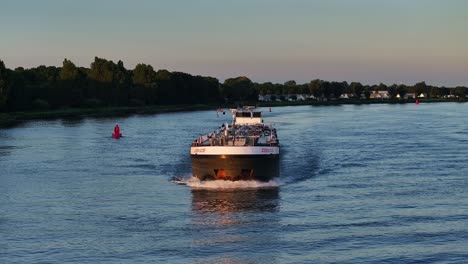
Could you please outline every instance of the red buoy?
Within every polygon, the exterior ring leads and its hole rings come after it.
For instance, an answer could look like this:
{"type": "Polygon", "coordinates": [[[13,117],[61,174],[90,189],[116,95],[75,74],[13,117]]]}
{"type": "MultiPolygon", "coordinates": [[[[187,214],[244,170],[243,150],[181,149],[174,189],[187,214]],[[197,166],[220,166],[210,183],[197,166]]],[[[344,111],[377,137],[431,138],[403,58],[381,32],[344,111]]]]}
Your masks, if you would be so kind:
{"type": "Polygon", "coordinates": [[[418,104],[419,104],[419,100],[416,100],[415,103],[418,104]]]}
{"type": "Polygon", "coordinates": [[[117,123],[116,126],[114,128],[114,134],[113,132],[112,137],[117,139],[123,136],[122,135],[120,132],[120,129],[117,123]]]}

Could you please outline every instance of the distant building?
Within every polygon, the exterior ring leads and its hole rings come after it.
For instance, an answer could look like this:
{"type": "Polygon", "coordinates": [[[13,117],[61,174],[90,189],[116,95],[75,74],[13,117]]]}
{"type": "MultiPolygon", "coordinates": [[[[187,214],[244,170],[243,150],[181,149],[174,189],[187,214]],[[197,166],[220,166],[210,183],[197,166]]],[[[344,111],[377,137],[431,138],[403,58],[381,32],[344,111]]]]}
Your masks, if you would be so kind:
{"type": "Polygon", "coordinates": [[[263,101],[267,102],[272,101],[271,99],[271,95],[259,95],[258,97],[258,101],[263,101]]]}
{"type": "Polygon", "coordinates": [[[284,98],[288,101],[305,101],[307,97],[307,95],[303,94],[290,94],[286,95],[283,95],[284,98]]]}
{"type": "Polygon", "coordinates": [[[389,99],[390,97],[388,91],[375,91],[371,94],[370,95],[370,99],[389,99]]]}
{"type": "MultiPolygon", "coordinates": [[[[267,102],[275,101],[279,102],[284,101],[299,101],[314,100],[312,99],[318,100],[322,98],[317,98],[312,95],[306,94],[267,94],[265,95],[258,95],[258,101],[267,102]]],[[[354,94],[346,94],[346,98],[350,98],[354,97],[354,94]]]]}
{"type": "Polygon", "coordinates": [[[295,101],[297,100],[297,96],[294,94],[289,94],[285,96],[283,97],[285,97],[287,101],[295,101]]]}
{"type": "Polygon", "coordinates": [[[298,94],[296,100],[299,101],[305,101],[307,99],[307,95],[305,94],[298,94]]]}

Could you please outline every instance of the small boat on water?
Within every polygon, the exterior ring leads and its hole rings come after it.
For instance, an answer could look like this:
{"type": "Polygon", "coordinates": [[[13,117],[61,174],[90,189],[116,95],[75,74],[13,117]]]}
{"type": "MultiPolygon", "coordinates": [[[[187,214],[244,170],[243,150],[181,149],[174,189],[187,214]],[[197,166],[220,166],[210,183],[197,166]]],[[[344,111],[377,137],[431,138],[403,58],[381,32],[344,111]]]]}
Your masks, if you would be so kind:
{"type": "Polygon", "coordinates": [[[222,124],[219,128],[212,132],[195,139],[191,146],[190,152],[192,163],[192,175],[203,181],[208,180],[227,180],[231,181],[246,180],[256,180],[265,182],[279,176],[279,162],[280,146],[276,130],[272,124],[264,124],[262,117],[262,112],[255,109],[255,107],[246,107],[230,110],[232,114],[232,123],[222,124]]]}

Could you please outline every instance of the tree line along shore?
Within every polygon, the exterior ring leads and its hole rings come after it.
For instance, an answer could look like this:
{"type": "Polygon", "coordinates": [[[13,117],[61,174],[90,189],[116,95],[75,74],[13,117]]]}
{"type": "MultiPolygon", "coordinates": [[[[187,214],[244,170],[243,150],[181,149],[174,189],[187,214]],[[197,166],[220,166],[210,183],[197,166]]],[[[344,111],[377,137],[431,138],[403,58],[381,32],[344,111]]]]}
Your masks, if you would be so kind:
{"type": "Polygon", "coordinates": [[[385,102],[403,103],[409,101],[402,99],[407,94],[424,95],[426,101],[440,101],[447,97],[451,100],[464,101],[468,92],[468,87],[439,87],[426,85],[423,81],[412,86],[401,84],[388,86],[384,84],[372,85],[364,85],[358,82],[333,82],[316,79],[304,84],[298,84],[292,80],[281,84],[268,82],[256,83],[243,76],[227,79],[221,83],[218,79],[207,76],[194,76],[187,73],[153,69],[151,65],[139,64],[132,70],[126,69],[122,61],[115,63],[111,60],[95,57],[89,68],[76,66],[72,61],[65,59],[61,67],[51,66],[41,66],[27,69],[20,67],[10,70],[0,59],[0,118],[4,124],[8,120],[55,117],[71,117],[75,115],[111,115],[136,112],[151,113],[163,111],[194,110],[219,106],[234,105],[239,102],[257,103],[262,106],[303,104],[322,105],[342,103],[382,103],[371,99],[372,94],[378,91],[386,91],[388,98],[385,102]],[[301,102],[284,100],[286,95],[299,95],[306,95],[307,100],[301,102]],[[271,102],[258,102],[259,97],[268,95],[276,99],[271,102]],[[341,100],[344,94],[348,100],[341,100]]]}

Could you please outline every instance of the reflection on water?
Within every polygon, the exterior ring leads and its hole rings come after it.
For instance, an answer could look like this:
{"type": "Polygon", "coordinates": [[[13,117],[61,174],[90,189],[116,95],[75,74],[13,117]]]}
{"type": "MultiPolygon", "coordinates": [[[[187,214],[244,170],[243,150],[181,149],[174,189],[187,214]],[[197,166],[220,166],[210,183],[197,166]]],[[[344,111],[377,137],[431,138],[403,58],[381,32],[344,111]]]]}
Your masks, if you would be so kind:
{"type": "Polygon", "coordinates": [[[278,199],[279,197],[279,188],[271,188],[267,189],[240,189],[216,190],[192,189],[192,209],[195,214],[234,214],[238,212],[277,212],[279,207],[278,199]]]}
{"type": "Polygon", "coordinates": [[[207,190],[192,189],[192,248],[198,252],[205,252],[202,263],[247,263],[258,262],[258,259],[254,259],[250,256],[240,253],[248,251],[259,252],[264,251],[266,256],[261,260],[270,263],[276,263],[276,253],[268,251],[280,244],[278,235],[279,231],[279,188],[271,188],[269,189],[251,189],[207,190]],[[218,251],[233,252],[220,258],[216,256],[209,256],[209,252],[218,251]]]}
{"type": "Polygon", "coordinates": [[[0,156],[4,156],[9,155],[11,151],[16,147],[13,146],[0,146],[0,156]]]}
{"type": "Polygon", "coordinates": [[[85,119],[82,117],[72,117],[74,118],[69,118],[61,119],[61,124],[65,127],[76,127],[81,125],[85,119]]]}
{"type": "Polygon", "coordinates": [[[5,133],[2,133],[2,130],[0,130],[0,157],[9,155],[16,147],[11,145],[5,145],[4,141],[5,142],[6,142],[11,139],[11,136],[9,136],[5,133]]]}
{"type": "Polygon", "coordinates": [[[138,263],[447,263],[468,263],[468,213],[468,169],[467,165],[468,132],[465,120],[468,115],[468,104],[437,104],[322,107],[277,107],[267,121],[274,123],[282,140],[281,175],[274,189],[263,184],[213,182],[196,185],[181,180],[177,186],[167,180],[176,174],[182,180],[190,176],[191,168],[189,149],[190,141],[220,123],[230,121],[228,115],[213,119],[214,111],[163,114],[125,118],[86,118],[80,123],[55,120],[28,122],[16,127],[0,130],[0,263],[96,263],[109,262],[138,263]],[[125,136],[122,140],[113,140],[111,134],[116,122],[120,124],[125,136]]]}

